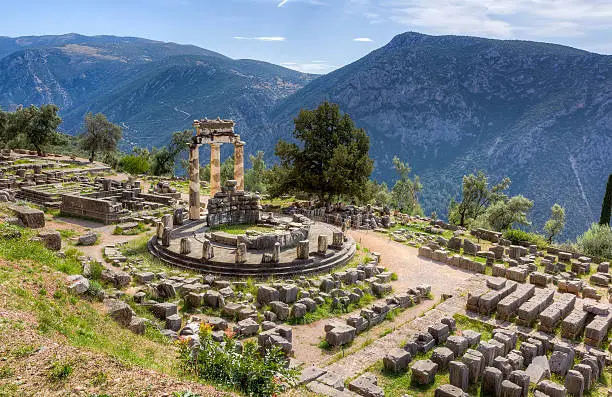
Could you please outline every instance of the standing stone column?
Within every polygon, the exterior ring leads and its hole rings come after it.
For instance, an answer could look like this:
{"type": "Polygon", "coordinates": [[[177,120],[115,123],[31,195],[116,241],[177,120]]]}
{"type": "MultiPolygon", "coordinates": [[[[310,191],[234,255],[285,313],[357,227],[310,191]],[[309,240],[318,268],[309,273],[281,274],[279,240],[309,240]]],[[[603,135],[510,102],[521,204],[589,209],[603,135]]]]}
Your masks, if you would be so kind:
{"type": "Polygon", "coordinates": [[[297,259],[304,259],[304,260],[309,258],[309,240],[303,240],[298,242],[297,247],[297,255],[296,253],[297,259]]]}
{"type": "Polygon", "coordinates": [[[272,262],[274,263],[278,263],[280,260],[280,243],[278,242],[277,241],[274,245],[272,255],[272,262]]]}
{"type": "Polygon", "coordinates": [[[326,235],[319,235],[318,238],[318,253],[324,255],[326,254],[328,246],[328,236],[326,235]]]}
{"type": "Polygon", "coordinates": [[[234,179],[237,181],[236,190],[240,191],[244,191],[244,148],[245,142],[239,141],[234,143],[234,179]]]}
{"type": "Polygon", "coordinates": [[[211,197],[214,197],[215,193],[220,192],[220,183],[221,179],[220,172],[220,144],[211,143],[211,158],[210,165],[211,169],[210,192],[211,197]]]}
{"type": "Polygon", "coordinates": [[[161,239],[163,235],[164,226],[163,222],[159,221],[157,221],[156,224],[156,235],[158,239],[161,239]]]}
{"type": "Polygon", "coordinates": [[[190,179],[189,186],[189,220],[200,220],[200,188],[199,165],[199,147],[196,143],[192,143],[189,147],[189,175],[190,179]]]}
{"type": "Polygon", "coordinates": [[[246,256],[247,251],[246,244],[244,243],[239,243],[235,252],[235,263],[239,264],[244,263],[245,263],[247,259],[246,256]]]}
{"type": "Polygon", "coordinates": [[[203,241],[202,254],[202,261],[207,262],[214,257],[214,249],[210,241],[206,239],[206,240],[203,241]]]}
{"type": "Polygon", "coordinates": [[[188,237],[182,237],[180,241],[180,254],[185,255],[191,253],[191,243],[188,237]]]}

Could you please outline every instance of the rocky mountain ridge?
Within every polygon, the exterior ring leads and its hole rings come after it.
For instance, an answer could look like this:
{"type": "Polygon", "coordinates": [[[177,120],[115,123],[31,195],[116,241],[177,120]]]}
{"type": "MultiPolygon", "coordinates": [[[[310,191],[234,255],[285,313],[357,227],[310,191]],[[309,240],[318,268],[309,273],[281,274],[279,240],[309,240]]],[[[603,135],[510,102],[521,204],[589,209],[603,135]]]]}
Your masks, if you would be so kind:
{"type": "Polygon", "coordinates": [[[318,78],[262,62],[232,59],[197,47],[110,36],[89,37],[74,35],[15,38],[0,38],[0,106],[7,110],[18,104],[53,102],[62,107],[63,129],[76,134],[86,111],[103,112],[124,128],[125,148],[135,145],[164,145],[172,131],[190,127],[193,118],[221,116],[235,118],[239,132],[247,142],[247,151],[264,150],[269,160],[273,160],[273,147],[279,137],[290,138],[293,118],[301,108],[313,108],[323,99],[338,103],[371,137],[371,154],[376,160],[374,178],[393,182],[392,158],[396,155],[411,164],[424,183],[422,202],[427,213],[434,210],[444,217],[450,199],[459,195],[462,175],[482,168],[495,180],[507,175],[512,179],[511,194],[523,194],[536,202],[532,213],[535,226],[541,228],[554,201],[567,208],[568,227],[564,237],[573,238],[597,220],[608,174],[612,169],[612,57],[552,44],[452,36],[429,36],[411,32],[396,36],[391,42],[351,64],[318,78]]]}

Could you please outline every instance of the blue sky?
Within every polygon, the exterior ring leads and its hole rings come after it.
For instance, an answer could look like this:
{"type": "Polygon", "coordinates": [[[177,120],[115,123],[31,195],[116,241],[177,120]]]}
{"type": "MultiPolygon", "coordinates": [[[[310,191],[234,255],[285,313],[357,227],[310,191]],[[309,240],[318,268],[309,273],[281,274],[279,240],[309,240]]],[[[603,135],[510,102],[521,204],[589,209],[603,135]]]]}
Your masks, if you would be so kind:
{"type": "Polygon", "coordinates": [[[398,32],[415,31],[430,34],[456,34],[505,39],[522,39],[559,43],[605,54],[612,54],[612,0],[217,0],[156,0],[142,1],[126,0],[80,1],[70,0],[36,1],[3,1],[0,23],[0,35],[11,36],[75,33],[90,35],[103,34],[140,37],[196,45],[222,53],[233,58],[249,58],[267,61],[310,73],[325,73],[354,61],[391,40],[398,32]]]}

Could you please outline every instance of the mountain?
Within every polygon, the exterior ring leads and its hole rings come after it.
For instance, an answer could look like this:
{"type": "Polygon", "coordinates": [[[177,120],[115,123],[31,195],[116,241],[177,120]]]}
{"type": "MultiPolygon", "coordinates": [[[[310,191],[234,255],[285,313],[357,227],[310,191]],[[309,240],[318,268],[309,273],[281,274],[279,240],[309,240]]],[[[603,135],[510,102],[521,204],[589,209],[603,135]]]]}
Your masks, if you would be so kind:
{"type": "MultiPolygon", "coordinates": [[[[604,56],[558,45],[520,41],[505,41],[453,36],[429,36],[416,33],[406,33],[395,37],[390,43],[349,65],[317,79],[275,107],[271,132],[261,129],[267,137],[287,137],[293,116],[302,108],[312,108],[325,99],[337,103],[371,136],[371,154],[375,159],[375,178],[391,182],[395,178],[391,160],[396,155],[411,165],[424,184],[422,199],[426,214],[434,210],[445,217],[450,199],[459,196],[462,175],[484,169],[494,182],[508,175],[512,181],[510,193],[524,195],[536,202],[531,215],[540,231],[555,201],[566,208],[567,226],[564,238],[574,237],[598,219],[607,176],[612,170],[612,57],[604,56]]],[[[269,139],[260,139],[257,144],[267,144],[269,139]]]]}
{"type": "Polygon", "coordinates": [[[295,92],[315,77],[271,64],[250,60],[235,60],[214,52],[190,45],[182,45],[129,37],[99,36],[92,37],[70,34],[59,36],[0,38],[0,107],[13,110],[19,104],[55,103],[60,107],[63,120],[61,127],[66,133],[79,133],[84,115],[89,111],[102,112],[125,129],[123,147],[127,149],[134,145],[149,146],[166,144],[173,131],[190,128],[193,119],[221,116],[236,119],[240,131],[247,131],[252,124],[266,125],[268,111],[280,100],[295,92]]]}
{"type": "Polygon", "coordinates": [[[21,104],[53,102],[61,106],[62,129],[77,134],[86,111],[102,112],[125,129],[123,147],[165,145],[172,131],[189,128],[194,118],[220,116],[237,120],[237,130],[247,142],[247,151],[264,150],[271,161],[277,138],[291,138],[292,122],[300,108],[315,108],[323,99],[338,103],[371,137],[371,155],[376,159],[374,178],[392,183],[395,176],[391,160],[396,155],[410,164],[423,181],[422,203],[426,211],[445,216],[450,199],[460,194],[461,177],[478,169],[485,170],[494,182],[508,175],[512,180],[510,194],[522,194],[536,202],[531,216],[540,231],[554,201],[566,207],[567,225],[563,238],[573,238],[597,220],[608,174],[612,171],[612,61],[612,57],[547,43],[493,40],[458,36],[429,36],[411,32],[396,36],[391,42],[351,64],[319,78],[254,60],[237,60],[197,47],[127,37],[65,35],[0,39],[0,106],[6,110],[21,104]]]}

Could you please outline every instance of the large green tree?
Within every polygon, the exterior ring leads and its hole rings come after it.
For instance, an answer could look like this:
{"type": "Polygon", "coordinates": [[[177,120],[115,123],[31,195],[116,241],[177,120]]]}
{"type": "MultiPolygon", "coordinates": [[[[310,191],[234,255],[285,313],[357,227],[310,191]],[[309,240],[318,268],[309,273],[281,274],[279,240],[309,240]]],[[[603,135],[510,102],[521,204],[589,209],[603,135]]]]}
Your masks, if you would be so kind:
{"type": "Polygon", "coordinates": [[[153,175],[174,175],[175,164],[177,157],[188,149],[188,144],[192,141],[193,131],[189,130],[185,130],[183,131],[178,131],[173,133],[170,144],[160,149],[154,149],[151,154],[152,158],[152,163],[151,170],[153,175]]]}
{"type": "Polygon", "coordinates": [[[504,191],[507,190],[510,184],[510,179],[506,177],[499,183],[489,188],[488,176],[482,171],[478,171],[477,174],[464,175],[462,183],[462,200],[459,202],[451,201],[449,212],[449,221],[463,227],[467,226],[487,209],[491,204],[501,200],[505,200],[507,197],[504,191]]]}
{"type": "Polygon", "coordinates": [[[401,212],[413,215],[423,215],[423,212],[419,204],[418,195],[422,189],[422,185],[418,176],[416,176],[412,179],[410,178],[411,168],[408,164],[403,162],[396,156],[393,160],[394,167],[399,177],[392,189],[391,193],[392,197],[392,205],[401,212]]]}
{"type": "Polygon", "coordinates": [[[90,111],[84,118],[83,133],[80,135],[82,148],[89,153],[89,161],[92,162],[95,160],[96,153],[109,153],[114,152],[117,148],[118,143],[122,135],[121,127],[109,121],[104,114],[100,113],[94,114],[90,111]]]}
{"type": "Polygon", "coordinates": [[[8,134],[13,137],[23,133],[28,143],[34,147],[38,155],[42,157],[44,147],[56,141],[58,136],[57,129],[62,120],[58,115],[58,108],[56,105],[49,104],[39,107],[32,105],[27,108],[21,108],[9,115],[8,122],[8,134]]]}
{"type": "Polygon", "coordinates": [[[551,208],[551,216],[544,226],[544,230],[548,239],[548,243],[552,243],[553,239],[560,234],[563,229],[565,225],[565,209],[559,204],[555,203],[551,208]]]}
{"type": "Polygon", "coordinates": [[[7,144],[9,140],[8,129],[9,113],[5,112],[0,108],[0,146],[4,146],[3,147],[7,144]]]}
{"type": "Polygon", "coordinates": [[[249,191],[258,192],[262,193],[266,191],[266,187],[264,181],[266,166],[264,158],[264,151],[259,151],[254,155],[250,154],[249,159],[251,164],[251,168],[247,169],[245,173],[245,189],[249,191]]]}
{"type": "Polygon", "coordinates": [[[361,197],[373,168],[373,161],[369,156],[369,139],[365,131],[356,127],[349,116],[341,113],[338,105],[323,101],[315,110],[301,110],[298,117],[294,119],[295,128],[293,132],[294,137],[301,144],[291,143],[281,140],[276,144],[275,153],[280,159],[280,165],[273,167],[269,174],[269,193],[275,197],[288,193],[304,192],[315,197],[322,203],[329,204],[335,199],[341,197],[361,197]]]}
{"type": "Polygon", "coordinates": [[[599,224],[604,225],[610,225],[612,218],[612,174],[610,174],[607,182],[606,189],[602,205],[601,213],[600,217],[599,224]]]}
{"type": "Polygon", "coordinates": [[[507,230],[514,225],[523,225],[528,226],[531,224],[528,219],[527,216],[528,211],[533,207],[533,201],[526,198],[521,195],[517,195],[507,199],[498,200],[492,203],[477,220],[481,217],[485,219],[485,223],[478,222],[481,226],[486,226],[494,230],[499,231],[507,230]]]}

